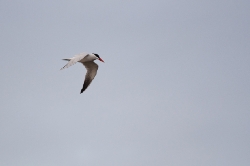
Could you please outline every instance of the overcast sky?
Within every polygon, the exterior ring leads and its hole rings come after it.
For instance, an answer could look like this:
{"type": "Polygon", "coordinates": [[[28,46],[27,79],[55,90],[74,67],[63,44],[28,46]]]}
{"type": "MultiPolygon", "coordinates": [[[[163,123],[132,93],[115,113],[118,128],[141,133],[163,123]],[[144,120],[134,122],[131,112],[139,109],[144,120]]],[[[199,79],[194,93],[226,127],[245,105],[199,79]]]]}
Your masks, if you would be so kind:
{"type": "Polygon", "coordinates": [[[125,1],[106,0],[101,1],[61,0],[30,1],[0,0],[0,79],[0,166],[144,166],[248,166],[250,162],[250,0],[157,0],[147,1],[143,0],[125,1]],[[105,63],[98,61],[99,68],[96,78],[84,93],[80,94],[86,71],[84,67],[79,63],[67,69],[59,71],[67,63],[61,59],[71,57],[81,52],[98,53],[105,63]]]}

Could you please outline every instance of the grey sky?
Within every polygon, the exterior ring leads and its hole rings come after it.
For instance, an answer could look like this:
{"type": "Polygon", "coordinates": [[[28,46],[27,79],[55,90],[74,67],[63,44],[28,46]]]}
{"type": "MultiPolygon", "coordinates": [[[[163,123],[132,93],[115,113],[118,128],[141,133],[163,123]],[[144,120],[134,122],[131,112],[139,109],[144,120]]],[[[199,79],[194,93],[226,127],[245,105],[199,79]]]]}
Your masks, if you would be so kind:
{"type": "Polygon", "coordinates": [[[237,165],[248,166],[250,162],[250,33],[250,1],[245,0],[197,1],[193,0],[167,1],[162,0],[146,1],[79,1],[28,1],[30,0],[14,1],[0,0],[0,40],[1,48],[0,75],[1,79],[0,108],[0,165],[7,166],[69,166],[80,166],[84,165],[101,166],[117,165],[122,166],[161,166],[165,165],[178,166],[233,166],[237,165]],[[91,85],[83,94],[79,95],[86,69],[79,63],[63,71],[58,70],[67,63],[61,60],[82,52],[98,53],[106,63],[97,62],[99,66],[98,74],[91,85]]]}

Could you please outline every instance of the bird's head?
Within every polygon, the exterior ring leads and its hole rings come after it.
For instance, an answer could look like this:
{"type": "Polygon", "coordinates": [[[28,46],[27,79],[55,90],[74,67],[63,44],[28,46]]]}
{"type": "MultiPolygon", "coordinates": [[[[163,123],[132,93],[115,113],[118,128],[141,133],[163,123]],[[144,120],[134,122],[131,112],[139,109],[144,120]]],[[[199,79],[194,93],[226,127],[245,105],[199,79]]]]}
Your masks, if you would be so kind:
{"type": "Polygon", "coordinates": [[[95,55],[99,61],[100,60],[102,62],[104,62],[100,57],[98,54],[94,53],[92,54],[95,55]]]}

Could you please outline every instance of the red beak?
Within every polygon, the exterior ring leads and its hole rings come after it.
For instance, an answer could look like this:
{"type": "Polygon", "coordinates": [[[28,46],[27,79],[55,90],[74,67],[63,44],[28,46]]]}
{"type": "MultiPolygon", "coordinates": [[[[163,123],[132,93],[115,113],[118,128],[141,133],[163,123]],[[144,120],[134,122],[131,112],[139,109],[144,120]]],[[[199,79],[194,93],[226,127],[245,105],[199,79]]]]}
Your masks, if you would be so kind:
{"type": "Polygon", "coordinates": [[[101,62],[105,62],[100,58],[99,59],[101,62]]]}

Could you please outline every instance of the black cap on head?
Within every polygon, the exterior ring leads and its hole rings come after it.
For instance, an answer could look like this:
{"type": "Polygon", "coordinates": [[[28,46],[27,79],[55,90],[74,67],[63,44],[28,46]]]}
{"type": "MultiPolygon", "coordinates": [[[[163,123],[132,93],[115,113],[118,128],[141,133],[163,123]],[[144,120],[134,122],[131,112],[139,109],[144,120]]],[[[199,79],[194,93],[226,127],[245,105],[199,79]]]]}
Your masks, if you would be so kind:
{"type": "Polygon", "coordinates": [[[96,57],[100,58],[98,54],[94,53],[93,53],[96,57]]]}

